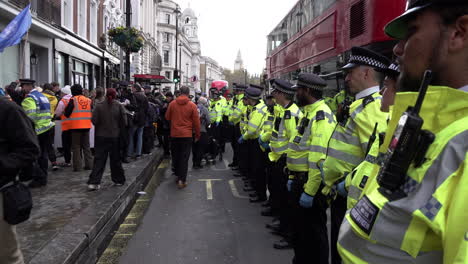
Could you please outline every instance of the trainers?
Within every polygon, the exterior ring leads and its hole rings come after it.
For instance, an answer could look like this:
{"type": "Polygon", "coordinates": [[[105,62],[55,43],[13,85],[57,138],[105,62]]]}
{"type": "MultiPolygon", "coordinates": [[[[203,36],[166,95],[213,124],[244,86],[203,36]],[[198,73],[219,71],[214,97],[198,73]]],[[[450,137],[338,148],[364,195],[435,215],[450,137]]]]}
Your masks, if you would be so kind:
{"type": "Polygon", "coordinates": [[[89,184],[88,187],[88,191],[95,191],[100,189],[100,185],[93,184],[89,184]]]}
{"type": "Polygon", "coordinates": [[[58,163],[57,165],[61,167],[70,167],[73,165],[70,163],[58,163]]]}
{"type": "Polygon", "coordinates": [[[187,184],[183,182],[182,182],[180,179],[177,183],[178,188],[181,189],[185,188],[187,185],[187,184]]]}
{"type": "Polygon", "coordinates": [[[114,183],[114,186],[119,187],[119,186],[123,186],[125,184],[121,183],[114,183]]]}
{"type": "Polygon", "coordinates": [[[58,164],[55,162],[53,162],[52,165],[52,169],[53,171],[57,171],[59,168],[58,164]]]}

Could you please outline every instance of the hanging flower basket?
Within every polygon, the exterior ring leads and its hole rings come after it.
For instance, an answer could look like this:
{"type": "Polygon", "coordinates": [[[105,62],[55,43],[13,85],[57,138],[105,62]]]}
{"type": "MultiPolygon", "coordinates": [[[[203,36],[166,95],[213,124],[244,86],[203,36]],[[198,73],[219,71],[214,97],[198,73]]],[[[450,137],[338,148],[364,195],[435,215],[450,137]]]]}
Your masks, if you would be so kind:
{"type": "Polygon", "coordinates": [[[129,50],[132,52],[138,52],[142,48],[144,44],[144,40],[141,35],[140,31],[134,28],[118,27],[109,30],[108,34],[111,41],[112,41],[125,50],[129,50]]]}

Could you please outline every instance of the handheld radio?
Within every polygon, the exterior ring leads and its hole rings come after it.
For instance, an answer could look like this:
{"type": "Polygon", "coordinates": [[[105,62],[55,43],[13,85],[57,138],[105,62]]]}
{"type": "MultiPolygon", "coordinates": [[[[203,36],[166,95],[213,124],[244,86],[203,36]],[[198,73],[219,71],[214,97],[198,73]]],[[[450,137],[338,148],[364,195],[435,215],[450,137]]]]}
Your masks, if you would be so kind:
{"type": "Polygon", "coordinates": [[[399,121],[391,141],[384,159],[377,179],[380,186],[379,191],[386,197],[391,200],[396,200],[407,196],[400,188],[406,181],[408,169],[416,156],[424,156],[425,152],[421,154],[417,153],[422,149],[426,151],[428,147],[424,148],[419,147],[419,143],[429,144],[426,135],[434,135],[428,131],[421,131],[424,121],[419,115],[420,110],[426,94],[429,85],[432,79],[432,73],[429,69],[425,72],[415,107],[408,107],[407,111],[403,113],[399,121]]]}

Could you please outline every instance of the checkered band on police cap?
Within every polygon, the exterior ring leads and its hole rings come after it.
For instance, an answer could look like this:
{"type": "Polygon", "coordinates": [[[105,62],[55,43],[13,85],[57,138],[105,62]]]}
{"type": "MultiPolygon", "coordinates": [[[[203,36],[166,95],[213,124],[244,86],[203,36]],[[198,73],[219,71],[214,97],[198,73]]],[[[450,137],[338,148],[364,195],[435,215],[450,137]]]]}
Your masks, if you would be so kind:
{"type": "Polygon", "coordinates": [[[376,69],[387,69],[390,63],[390,61],[385,57],[369,49],[360,47],[353,47],[351,50],[351,55],[349,61],[347,65],[343,67],[343,69],[352,68],[358,66],[368,66],[372,67],[376,69]]]}

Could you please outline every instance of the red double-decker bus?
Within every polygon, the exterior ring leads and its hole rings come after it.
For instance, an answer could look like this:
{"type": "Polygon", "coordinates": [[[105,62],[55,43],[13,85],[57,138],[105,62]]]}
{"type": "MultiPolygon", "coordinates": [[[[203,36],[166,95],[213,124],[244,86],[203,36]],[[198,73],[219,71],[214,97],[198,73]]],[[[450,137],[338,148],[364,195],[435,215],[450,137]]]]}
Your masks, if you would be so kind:
{"type": "Polygon", "coordinates": [[[394,42],[384,34],[383,28],[389,21],[399,15],[405,10],[406,0],[299,0],[288,14],[268,36],[268,41],[266,65],[268,79],[275,78],[293,79],[298,72],[312,72],[323,76],[329,81],[330,92],[338,90],[343,77],[338,71],[347,61],[351,47],[356,46],[367,47],[384,54],[391,58],[394,42]]]}

